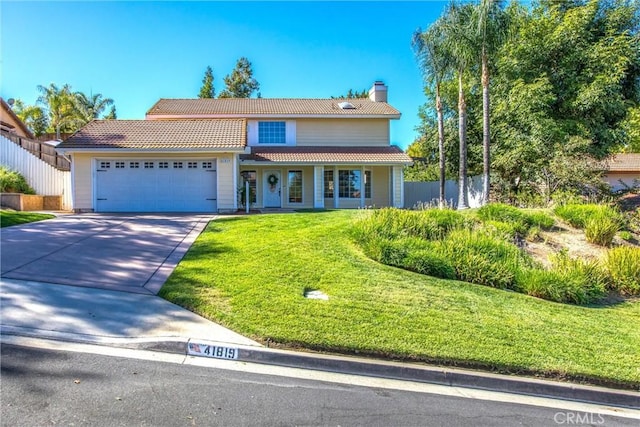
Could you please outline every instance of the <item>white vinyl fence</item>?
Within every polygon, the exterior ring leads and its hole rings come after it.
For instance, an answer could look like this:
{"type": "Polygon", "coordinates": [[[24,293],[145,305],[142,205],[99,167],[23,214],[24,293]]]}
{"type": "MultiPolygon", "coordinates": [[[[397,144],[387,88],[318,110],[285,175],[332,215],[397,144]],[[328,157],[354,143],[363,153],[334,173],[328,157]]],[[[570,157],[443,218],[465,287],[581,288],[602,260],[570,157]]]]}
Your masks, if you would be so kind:
{"type": "Polygon", "coordinates": [[[62,204],[64,209],[72,209],[71,188],[71,173],[68,171],[62,171],[53,167],[19,146],[4,136],[0,135],[0,164],[18,172],[23,175],[31,187],[35,190],[37,195],[44,195],[63,196],[62,204]]]}
{"type": "MultiPolygon", "coordinates": [[[[437,206],[439,197],[439,181],[425,182],[404,182],[404,190],[405,208],[411,209],[421,204],[429,204],[437,206]]],[[[482,176],[476,176],[474,177],[469,177],[467,186],[468,196],[468,203],[470,208],[481,207],[482,189],[483,185],[482,180],[482,176]]],[[[445,183],[445,197],[448,206],[456,207],[458,200],[458,181],[448,180],[445,183]]]]}

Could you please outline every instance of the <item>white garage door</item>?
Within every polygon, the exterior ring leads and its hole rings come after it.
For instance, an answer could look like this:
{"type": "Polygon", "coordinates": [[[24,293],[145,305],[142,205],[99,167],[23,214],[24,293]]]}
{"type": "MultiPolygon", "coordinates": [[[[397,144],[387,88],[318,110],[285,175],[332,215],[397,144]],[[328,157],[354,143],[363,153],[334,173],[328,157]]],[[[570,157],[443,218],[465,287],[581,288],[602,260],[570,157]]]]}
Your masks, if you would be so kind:
{"type": "Polygon", "coordinates": [[[96,164],[96,197],[95,204],[97,212],[217,212],[216,196],[217,182],[216,159],[97,159],[96,164]]]}

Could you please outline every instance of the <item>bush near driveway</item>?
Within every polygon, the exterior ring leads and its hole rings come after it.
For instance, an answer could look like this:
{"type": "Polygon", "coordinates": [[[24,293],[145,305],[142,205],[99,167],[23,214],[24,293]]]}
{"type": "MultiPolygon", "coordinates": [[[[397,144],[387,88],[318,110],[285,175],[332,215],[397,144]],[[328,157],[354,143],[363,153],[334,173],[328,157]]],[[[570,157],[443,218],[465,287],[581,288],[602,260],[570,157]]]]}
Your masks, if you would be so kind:
{"type": "Polygon", "coordinates": [[[363,211],[323,212],[232,217],[212,222],[197,240],[161,290],[163,297],[251,338],[277,346],[480,368],[499,372],[527,374],[635,388],[640,387],[640,329],[640,302],[632,301],[594,308],[554,303],[520,294],[452,280],[442,280],[378,263],[368,258],[349,236],[353,220],[371,214],[363,211]],[[317,289],[330,296],[328,301],[306,299],[303,295],[305,288],[317,289]]]}

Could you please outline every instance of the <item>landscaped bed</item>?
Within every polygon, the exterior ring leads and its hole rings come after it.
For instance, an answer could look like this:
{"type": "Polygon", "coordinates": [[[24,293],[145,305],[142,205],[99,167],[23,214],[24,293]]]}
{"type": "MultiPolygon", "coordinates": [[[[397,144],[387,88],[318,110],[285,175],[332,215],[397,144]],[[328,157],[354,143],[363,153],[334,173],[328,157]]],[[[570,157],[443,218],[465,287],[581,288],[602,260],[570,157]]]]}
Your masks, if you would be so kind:
{"type": "Polygon", "coordinates": [[[54,215],[29,212],[24,212],[2,209],[4,210],[0,210],[0,226],[4,227],[27,223],[39,221],[54,218],[54,215]]]}
{"type": "Polygon", "coordinates": [[[327,211],[223,218],[210,223],[161,290],[163,297],[261,342],[280,346],[481,368],[508,373],[519,373],[638,388],[640,382],[640,300],[628,299],[607,305],[581,306],[551,302],[514,292],[452,280],[443,280],[381,264],[366,257],[351,235],[354,220],[364,213],[359,211],[327,211]],[[307,290],[318,290],[329,296],[329,300],[308,299],[303,296],[307,290]]]}

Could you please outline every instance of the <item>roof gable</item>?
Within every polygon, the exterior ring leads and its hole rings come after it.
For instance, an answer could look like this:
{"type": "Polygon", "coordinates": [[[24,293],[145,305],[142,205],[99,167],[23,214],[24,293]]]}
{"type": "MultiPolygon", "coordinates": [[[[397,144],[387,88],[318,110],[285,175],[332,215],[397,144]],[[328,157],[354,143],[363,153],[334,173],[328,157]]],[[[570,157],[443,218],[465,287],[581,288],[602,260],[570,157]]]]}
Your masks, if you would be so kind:
{"type": "Polygon", "coordinates": [[[201,118],[210,117],[241,117],[245,118],[268,117],[365,117],[396,119],[400,117],[400,112],[385,102],[374,102],[367,98],[347,100],[356,108],[343,109],[339,105],[345,99],[253,98],[227,98],[223,99],[161,99],[153,105],[146,115],[147,119],[179,117],[201,118]]]}

